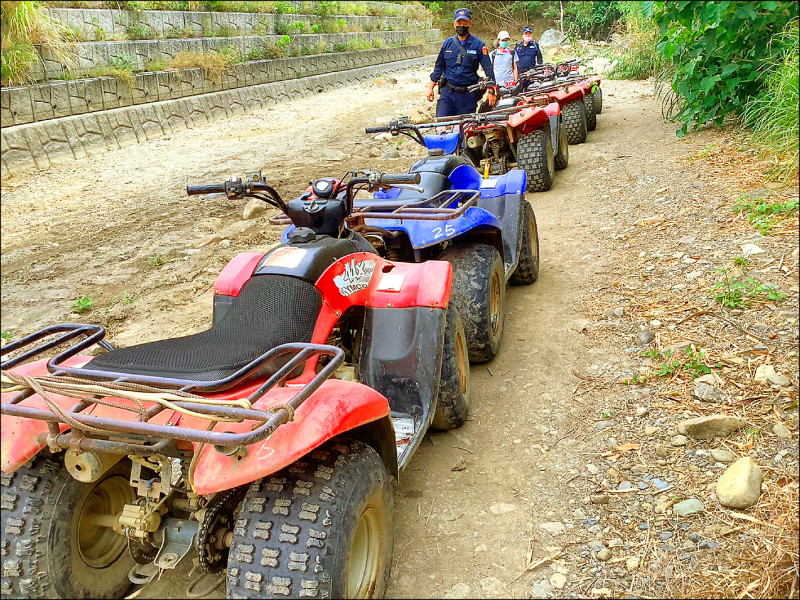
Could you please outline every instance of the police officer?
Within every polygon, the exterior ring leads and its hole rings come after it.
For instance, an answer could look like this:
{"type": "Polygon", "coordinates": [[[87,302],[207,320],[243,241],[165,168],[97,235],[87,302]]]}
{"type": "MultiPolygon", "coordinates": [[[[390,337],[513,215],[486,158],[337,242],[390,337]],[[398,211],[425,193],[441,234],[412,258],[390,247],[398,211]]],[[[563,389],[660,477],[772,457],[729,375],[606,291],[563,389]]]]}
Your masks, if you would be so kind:
{"type": "MultiPolygon", "coordinates": [[[[530,26],[524,26],[522,33],[522,41],[515,46],[515,51],[517,55],[517,64],[518,72],[522,73],[533,68],[538,64],[543,64],[543,55],[537,42],[533,40],[532,29],[530,26]]],[[[528,82],[524,85],[527,89],[528,82]]]]}
{"type": "MultiPolygon", "coordinates": [[[[460,8],[454,12],[454,27],[457,34],[445,41],[438,55],[431,77],[427,98],[430,103],[434,101],[434,87],[443,79],[435,116],[451,116],[476,112],[480,92],[468,92],[466,88],[477,83],[479,79],[477,72],[479,64],[483,69],[487,79],[494,80],[494,75],[488,49],[482,41],[468,32],[472,23],[471,12],[468,8],[460,8]]],[[[491,107],[497,102],[495,88],[490,88],[488,100],[491,107]]]]}

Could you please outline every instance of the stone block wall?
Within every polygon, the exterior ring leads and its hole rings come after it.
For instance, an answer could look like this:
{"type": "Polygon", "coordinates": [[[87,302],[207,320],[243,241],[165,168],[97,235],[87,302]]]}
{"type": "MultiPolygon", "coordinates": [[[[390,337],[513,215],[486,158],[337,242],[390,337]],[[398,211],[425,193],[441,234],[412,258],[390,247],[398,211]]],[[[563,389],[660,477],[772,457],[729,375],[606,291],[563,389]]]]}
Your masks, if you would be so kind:
{"type": "MultiPolygon", "coordinates": [[[[199,36],[223,27],[235,30],[240,34],[275,34],[275,23],[279,20],[290,23],[299,21],[313,25],[320,21],[315,15],[293,14],[209,12],[197,11],[146,11],[136,12],[127,10],[54,8],[48,10],[49,14],[79,32],[83,39],[95,41],[127,39],[132,28],[144,28],[150,38],[183,37],[184,32],[199,36]]],[[[362,30],[366,27],[378,29],[392,28],[398,30],[408,29],[409,20],[403,17],[336,15],[332,19],[344,19],[346,23],[362,30]]]]}
{"type": "MultiPolygon", "coordinates": [[[[36,169],[44,169],[56,164],[104,151],[158,138],[178,130],[195,127],[210,121],[258,109],[296,97],[302,97],[356,82],[365,81],[379,73],[396,71],[419,65],[433,65],[434,55],[295,79],[273,82],[144,104],[127,106],[4,128],[0,131],[0,173],[3,177],[36,169]]],[[[157,93],[161,93],[163,85],[170,86],[169,81],[157,81],[153,85],[157,86],[157,93]]],[[[97,86],[105,93],[102,80],[97,80],[92,94],[99,94],[97,86]]]]}
{"type": "Polygon", "coordinates": [[[75,81],[52,81],[30,86],[0,89],[0,121],[5,127],[137,105],[145,104],[268,83],[343,71],[388,63],[436,53],[438,42],[424,46],[404,46],[355,52],[333,53],[281,59],[253,61],[234,65],[222,76],[215,78],[200,68],[140,73],[129,83],[110,77],[92,78],[75,81]]]}
{"type": "MultiPolygon", "coordinates": [[[[219,38],[162,39],[156,40],[84,42],[75,44],[78,69],[85,71],[97,66],[108,66],[121,59],[136,65],[136,70],[144,70],[147,64],[153,61],[169,61],[181,52],[208,52],[214,50],[218,51],[228,48],[234,48],[240,56],[247,56],[251,51],[260,49],[266,43],[275,43],[282,37],[277,35],[243,36],[219,38]]],[[[403,42],[409,34],[405,31],[382,31],[374,32],[331,34],[305,34],[292,36],[293,40],[292,44],[300,50],[304,48],[313,49],[321,42],[325,43],[330,50],[353,39],[358,39],[370,41],[381,39],[389,46],[403,42]]],[[[42,59],[43,71],[38,79],[58,79],[64,71],[61,64],[46,47],[36,47],[42,59]]],[[[425,37],[426,41],[433,41],[441,37],[439,30],[426,30],[419,33],[425,37]]]]}

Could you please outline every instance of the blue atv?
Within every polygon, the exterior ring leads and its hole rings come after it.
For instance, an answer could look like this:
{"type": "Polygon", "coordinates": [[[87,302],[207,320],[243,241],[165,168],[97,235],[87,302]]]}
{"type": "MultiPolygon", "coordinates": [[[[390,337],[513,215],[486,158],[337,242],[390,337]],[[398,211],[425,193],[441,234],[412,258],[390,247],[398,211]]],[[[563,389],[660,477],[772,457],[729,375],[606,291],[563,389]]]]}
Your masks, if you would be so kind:
{"type": "MultiPolygon", "coordinates": [[[[440,150],[431,150],[429,156],[415,162],[409,170],[418,184],[396,186],[384,191],[377,185],[371,198],[355,199],[352,214],[346,221],[346,226],[362,234],[384,258],[395,261],[416,262],[431,260],[447,260],[453,265],[452,297],[463,319],[470,363],[490,361],[499,350],[503,332],[505,308],[505,284],[528,285],[537,280],[539,268],[539,247],[536,220],[532,207],[525,199],[526,173],[518,169],[484,179],[466,156],[445,154],[440,150]],[[397,219],[388,218],[393,212],[397,219]]],[[[284,231],[281,241],[287,242],[293,226],[284,231]]]]}

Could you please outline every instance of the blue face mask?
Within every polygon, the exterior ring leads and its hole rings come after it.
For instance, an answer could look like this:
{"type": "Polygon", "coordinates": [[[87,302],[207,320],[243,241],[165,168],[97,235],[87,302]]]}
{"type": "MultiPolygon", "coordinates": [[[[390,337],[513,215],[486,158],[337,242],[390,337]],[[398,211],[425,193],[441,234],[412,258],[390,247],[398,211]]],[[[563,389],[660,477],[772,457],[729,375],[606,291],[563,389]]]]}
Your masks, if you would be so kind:
{"type": "Polygon", "coordinates": [[[507,48],[509,44],[509,42],[507,41],[502,41],[501,40],[500,45],[503,48],[507,48]]]}

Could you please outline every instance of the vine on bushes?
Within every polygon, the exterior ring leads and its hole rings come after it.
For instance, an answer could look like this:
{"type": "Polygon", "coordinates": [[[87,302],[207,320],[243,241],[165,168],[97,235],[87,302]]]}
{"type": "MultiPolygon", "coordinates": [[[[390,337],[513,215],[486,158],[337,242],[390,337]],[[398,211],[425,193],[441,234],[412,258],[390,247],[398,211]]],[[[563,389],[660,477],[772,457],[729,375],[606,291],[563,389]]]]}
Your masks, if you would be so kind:
{"type": "Polygon", "coordinates": [[[791,1],[730,2],[653,1],[643,3],[644,13],[652,16],[659,28],[661,37],[656,48],[674,68],[671,85],[680,100],[675,117],[682,122],[678,135],[684,135],[689,130],[709,122],[721,124],[727,114],[741,115],[749,99],[757,95],[764,85],[761,70],[782,53],[782,48],[775,48],[778,33],[798,14],[798,3],[791,1]]]}

